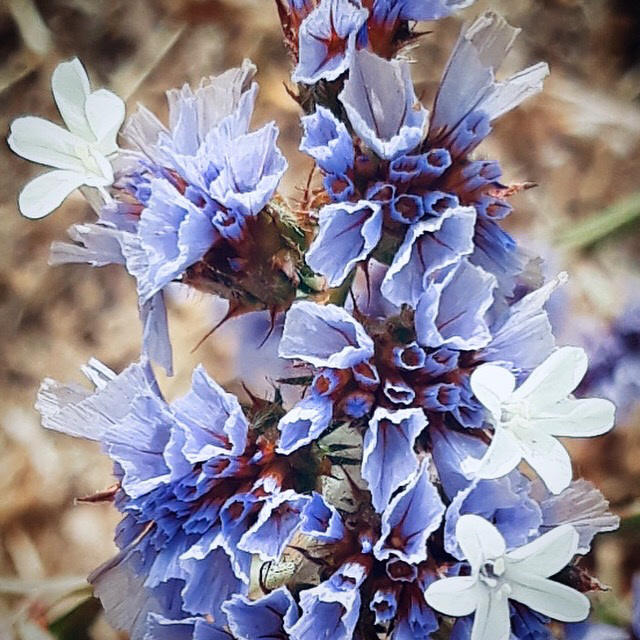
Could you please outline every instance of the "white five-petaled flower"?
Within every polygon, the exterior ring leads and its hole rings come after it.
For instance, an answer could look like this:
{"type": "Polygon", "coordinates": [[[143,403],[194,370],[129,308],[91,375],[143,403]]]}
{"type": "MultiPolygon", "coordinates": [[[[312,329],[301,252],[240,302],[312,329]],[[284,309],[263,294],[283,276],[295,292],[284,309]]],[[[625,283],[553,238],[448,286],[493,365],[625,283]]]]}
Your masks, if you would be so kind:
{"type": "Polygon", "coordinates": [[[17,154],[31,161],[52,167],[56,169],[39,176],[27,183],[20,193],[18,202],[21,213],[28,218],[37,219],[47,215],[59,206],[70,193],[82,185],[99,188],[106,197],[105,187],[111,185],[114,180],[113,170],[108,157],[117,151],[116,136],[125,118],[125,105],[121,98],[106,89],[101,89],[91,92],[88,76],[80,61],[75,58],[57,66],[52,75],[52,89],[55,101],[68,130],[42,118],[31,116],[22,117],[13,121],[8,142],[11,149],[17,154]]]}
{"type": "Polygon", "coordinates": [[[610,430],[614,422],[615,406],[607,400],[597,398],[575,399],[570,396],[586,373],[588,360],[584,350],[574,347],[563,347],[553,353],[516,389],[516,378],[507,369],[491,364],[483,364],[475,370],[470,381],[475,396],[488,409],[489,419],[495,429],[490,447],[476,468],[477,476],[488,479],[504,476],[512,470],[524,459],[538,474],[552,493],[558,494],[570,484],[572,477],[571,459],[564,446],[557,440],[556,436],[587,437],[599,435],[610,430]]]}
{"type": "Polygon", "coordinates": [[[457,523],[456,532],[458,542],[471,568],[471,575],[450,577],[433,582],[425,592],[426,601],[431,607],[448,616],[461,617],[475,613],[470,640],[508,640],[510,636],[510,617],[509,600],[516,601],[542,614],[563,622],[575,622],[586,619],[591,605],[585,595],[567,586],[548,579],[567,565],[575,554],[579,543],[579,535],[571,525],[559,526],[524,546],[507,552],[504,538],[492,524],[478,515],[462,515],[457,523]]]}

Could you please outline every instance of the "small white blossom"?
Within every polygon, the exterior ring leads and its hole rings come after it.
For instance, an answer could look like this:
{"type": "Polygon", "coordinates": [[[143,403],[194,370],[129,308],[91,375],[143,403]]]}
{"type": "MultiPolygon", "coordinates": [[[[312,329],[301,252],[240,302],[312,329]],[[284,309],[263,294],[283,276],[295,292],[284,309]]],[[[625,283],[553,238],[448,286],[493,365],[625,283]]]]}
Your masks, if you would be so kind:
{"type": "Polygon", "coordinates": [[[471,376],[471,386],[475,395],[488,411],[490,421],[495,429],[492,442],[485,456],[478,464],[476,472],[479,477],[489,479],[504,476],[516,467],[523,459],[536,471],[552,493],[557,494],[569,486],[572,476],[572,468],[569,454],[556,436],[585,437],[600,435],[610,430],[614,422],[615,406],[607,400],[595,398],[587,399],[575,399],[570,396],[586,373],[588,361],[583,349],[572,347],[564,347],[557,350],[535,369],[517,390],[515,376],[507,369],[491,364],[481,365],[471,376]]]}
{"type": "Polygon", "coordinates": [[[88,76],[80,61],[75,58],[57,66],[52,75],[52,89],[55,101],[68,130],[42,118],[31,116],[20,117],[12,122],[8,144],[14,152],[30,161],[49,166],[55,169],[37,177],[25,185],[19,196],[18,202],[21,213],[28,218],[37,219],[47,215],[59,206],[72,191],[83,185],[98,188],[107,199],[105,188],[114,182],[113,170],[108,158],[117,151],[116,137],[125,117],[125,105],[121,98],[106,89],[101,89],[91,92],[88,76]]]}
{"type": "Polygon", "coordinates": [[[579,535],[571,525],[562,525],[520,548],[507,552],[505,540],[497,529],[482,517],[475,515],[462,515],[457,523],[456,532],[458,542],[471,568],[471,575],[445,578],[432,583],[425,592],[426,601],[433,608],[448,616],[460,617],[475,614],[470,640],[508,640],[510,636],[510,619],[509,600],[516,601],[546,616],[564,622],[577,622],[588,617],[590,605],[585,595],[567,586],[548,579],[567,565],[575,554],[578,546],[579,535]]]}

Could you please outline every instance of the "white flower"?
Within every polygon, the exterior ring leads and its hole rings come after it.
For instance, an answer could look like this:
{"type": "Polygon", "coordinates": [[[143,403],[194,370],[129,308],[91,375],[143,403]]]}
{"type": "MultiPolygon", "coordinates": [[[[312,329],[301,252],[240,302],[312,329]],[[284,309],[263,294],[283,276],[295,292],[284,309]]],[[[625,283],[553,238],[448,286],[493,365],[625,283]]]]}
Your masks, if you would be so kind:
{"type": "Polygon", "coordinates": [[[433,608],[448,616],[461,617],[475,612],[471,640],[508,640],[510,636],[510,614],[508,600],[513,600],[554,619],[565,622],[577,622],[588,617],[590,605],[586,596],[567,586],[548,579],[566,566],[575,554],[578,546],[579,535],[571,525],[561,525],[522,547],[506,553],[505,539],[492,524],[478,515],[462,515],[457,523],[456,532],[458,542],[471,568],[471,575],[445,578],[432,583],[425,592],[426,601],[433,608]]]}
{"type": "Polygon", "coordinates": [[[8,143],[14,152],[28,160],[55,168],[55,170],[39,176],[27,183],[20,193],[18,202],[21,213],[26,217],[36,219],[45,216],[58,207],[71,192],[82,185],[97,187],[108,198],[104,187],[111,185],[114,180],[113,169],[107,157],[117,151],[116,137],[125,116],[124,102],[114,93],[104,89],[91,92],[88,76],[80,60],[75,59],[59,64],[52,75],[52,91],[59,110],[68,130],[42,118],[30,116],[22,117],[13,121],[8,143]]]}
{"type": "Polygon", "coordinates": [[[470,379],[472,390],[480,402],[488,409],[489,419],[495,429],[492,442],[486,454],[475,470],[480,478],[497,478],[505,475],[515,468],[523,459],[536,471],[552,493],[557,494],[569,486],[572,476],[571,460],[568,453],[555,436],[588,437],[604,434],[613,427],[615,410],[613,403],[603,399],[576,399],[569,397],[587,372],[588,360],[583,349],[572,347],[564,347],[557,350],[535,369],[519,388],[515,389],[516,381],[514,375],[504,368],[490,364],[483,364],[475,370],[470,379]]]}

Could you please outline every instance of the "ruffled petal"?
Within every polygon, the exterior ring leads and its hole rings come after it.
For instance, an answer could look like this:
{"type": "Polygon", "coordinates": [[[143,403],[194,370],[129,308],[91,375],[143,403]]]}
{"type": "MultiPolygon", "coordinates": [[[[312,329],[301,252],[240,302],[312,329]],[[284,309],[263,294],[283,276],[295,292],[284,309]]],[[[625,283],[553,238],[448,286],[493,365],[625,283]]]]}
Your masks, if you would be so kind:
{"type": "Polygon", "coordinates": [[[362,476],[367,482],[372,495],[372,502],[378,513],[385,510],[394,491],[414,473],[418,467],[418,459],[413,449],[416,438],[429,423],[422,409],[406,409],[398,411],[392,411],[379,407],[369,422],[369,426],[365,434],[362,459],[362,476]]]}
{"type": "Polygon", "coordinates": [[[331,304],[323,306],[309,301],[299,301],[293,305],[287,314],[285,320],[283,335],[279,348],[279,354],[282,358],[303,360],[317,367],[324,367],[344,369],[354,366],[372,357],[374,353],[373,342],[364,329],[345,309],[331,304]]]}
{"type": "Polygon", "coordinates": [[[358,262],[368,257],[380,240],[383,219],[380,205],[362,200],[357,203],[339,203],[327,205],[321,209],[319,216],[319,231],[306,256],[306,262],[315,271],[325,276],[330,287],[340,286],[358,262]]]}

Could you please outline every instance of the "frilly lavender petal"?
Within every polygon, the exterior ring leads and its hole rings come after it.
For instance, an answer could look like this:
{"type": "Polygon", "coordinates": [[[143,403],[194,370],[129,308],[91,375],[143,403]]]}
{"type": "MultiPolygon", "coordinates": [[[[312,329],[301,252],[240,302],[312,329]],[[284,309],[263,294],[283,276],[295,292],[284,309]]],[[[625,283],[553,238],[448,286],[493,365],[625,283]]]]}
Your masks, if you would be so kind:
{"type": "Polygon", "coordinates": [[[467,154],[489,133],[491,121],[519,105],[523,100],[541,91],[543,80],[548,73],[548,65],[541,63],[524,70],[501,83],[495,80],[495,72],[510,49],[519,31],[507,24],[502,17],[492,12],[487,12],[465,27],[450,59],[438,92],[430,124],[429,141],[440,146],[445,145],[457,155],[467,154]]]}
{"type": "Polygon", "coordinates": [[[342,519],[336,509],[331,505],[327,504],[322,495],[314,491],[311,500],[303,512],[300,530],[303,533],[321,541],[332,542],[336,542],[340,540],[345,536],[346,532],[342,519]]]}
{"type": "Polygon", "coordinates": [[[455,11],[471,6],[476,0],[378,0],[373,3],[372,13],[375,20],[383,21],[398,18],[403,20],[418,21],[430,21],[440,19],[448,16],[455,11]]]}
{"type": "Polygon", "coordinates": [[[301,516],[310,500],[308,496],[301,495],[292,490],[287,490],[272,496],[267,497],[256,521],[248,531],[243,535],[238,544],[238,548],[253,554],[257,554],[263,562],[279,559],[301,524],[301,516]]]}
{"type": "Polygon", "coordinates": [[[343,369],[357,365],[374,355],[374,343],[361,325],[344,309],[331,304],[322,306],[309,301],[299,301],[293,305],[286,315],[283,335],[278,353],[282,358],[302,360],[316,367],[326,367],[343,369]]]}
{"type": "Polygon", "coordinates": [[[380,240],[382,229],[382,212],[379,204],[362,200],[356,203],[337,203],[324,206],[319,212],[319,231],[306,256],[306,262],[315,271],[325,276],[330,287],[340,286],[358,263],[369,256],[380,240]]]}
{"type": "Polygon", "coordinates": [[[319,629],[326,640],[351,640],[358,620],[361,601],[360,585],[367,576],[371,562],[361,561],[354,561],[346,563],[327,580],[316,587],[302,591],[300,595],[301,616],[297,623],[286,629],[290,635],[291,640],[317,640],[319,629]]]}
{"type": "Polygon", "coordinates": [[[299,402],[279,421],[278,426],[281,434],[277,449],[279,453],[288,454],[316,440],[330,425],[333,413],[333,404],[330,398],[312,392],[299,402]]]}
{"type": "Polygon", "coordinates": [[[417,101],[410,75],[408,63],[397,60],[387,61],[363,49],[355,54],[349,77],[339,98],[356,133],[372,151],[382,158],[391,159],[416,148],[422,139],[428,113],[417,101]]]}
{"type": "Polygon", "coordinates": [[[236,399],[222,390],[199,367],[194,373],[191,392],[171,405],[164,402],[148,364],[134,364],[118,376],[97,362],[91,362],[85,372],[98,388],[93,394],[79,387],[66,387],[50,380],[44,381],[37,402],[45,426],[79,437],[88,437],[101,442],[114,462],[118,486],[113,497],[124,518],[118,529],[117,540],[123,551],[92,575],[98,597],[102,598],[114,626],[130,631],[134,640],[140,640],[147,631],[146,613],[156,613],[176,623],[190,615],[212,616],[217,623],[224,619],[221,606],[230,595],[247,593],[252,556],[243,547],[272,559],[280,553],[302,521],[302,514],[310,498],[295,491],[296,477],[286,459],[276,457],[275,445],[249,431],[247,422],[236,399]],[[136,597],[127,594],[130,583],[136,597]]]}
{"type": "Polygon", "coordinates": [[[299,616],[296,602],[286,587],[280,587],[267,595],[255,600],[250,600],[246,597],[241,595],[235,595],[224,604],[223,608],[226,614],[229,627],[235,640],[257,640],[261,638],[288,638],[285,628],[289,628],[297,622],[299,616]]]}
{"type": "Polygon", "coordinates": [[[201,364],[193,371],[191,388],[187,395],[172,404],[173,411],[179,421],[188,428],[184,431],[185,441],[181,451],[190,463],[204,462],[222,453],[228,452],[237,455],[242,454],[246,446],[248,429],[248,422],[236,397],[227,392],[206,373],[201,364]]]}
{"type": "Polygon", "coordinates": [[[543,286],[531,292],[507,309],[493,324],[491,342],[478,354],[483,360],[498,363],[515,363],[518,368],[524,371],[532,370],[549,356],[555,345],[551,324],[544,306],[556,289],[566,283],[568,278],[567,274],[563,272],[543,286]]]}
{"type": "Polygon", "coordinates": [[[469,206],[463,208],[449,209],[439,218],[422,220],[410,226],[402,243],[381,285],[382,294],[390,301],[399,306],[404,303],[415,307],[428,283],[428,278],[437,270],[456,263],[464,256],[470,254],[474,248],[473,239],[476,216],[475,210],[469,206]]]}
{"type": "Polygon", "coordinates": [[[440,525],[446,508],[442,502],[435,487],[430,480],[427,462],[423,461],[421,465],[401,492],[393,498],[382,516],[381,538],[374,547],[374,555],[379,560],[385,560],[394,556],[410,564],[416,564],[427,559],[427,539],[440,525]]]}
{"type": "Polygon", "coordinates": [[[343,174],[349,169],[353,167],[355,153],[352,139],[345,125],[336,118],[331,111],[319,105],[314,113],[300,118],[303,126],[303,134],[300,145],[300,150],[311,156],[325,173],[339,175],[343,174]]]}
{"type": "Polygon", "coordinates": [[[357,0],[322,0],[303,21],[300,27],[298,49],[299,59],[298,64],[292,75],[293,81],[311,85],[323,80],[332,81],[349,69],[352,57],[355,51],[358,32],[365,23],[369,12],[361,7],[357,0]]]}
{"type": "Polygon", "coordinates": [[[439,282],[432,283],[420,297],[416,310],[416,331],[419,343],[424,346],[437,347],[444,345],[463,350],[479,349],[486,346],[491,340],[491,335],[485,315],[493,303],[493,292],[496,286],[496,280],[494,276],[464,260],[457,265],[449,269],[439,282]]]}
{"type": "Polygon", "coordinates": [[[156,614],[150,614],[148,622],[148,631],[143,640],[233,640],[233,637],[226,631],[215,626],[202,618],[188,618],[180,620],[172,620],[156,614]]]}
{"type": "Polygon", "coordinates": [[[609,504],[600,491],[587,481],[581,478],[571,483],[569,487],[557,495],[551,494],[540,480],[532,484],[532,493],[540,504],[542,515],[541,533],[565,523],[571,524],[576,530],[580,537],[578,552],[585,555],[590,550],[592,541],[596,534],[616,530],[620,522],[620,518],[609,511],[609,504]]]}
{"type": "Polygon", "coordinates": [[[361,474],[368,484],[372,497],[372,502],[376,510],[381,513],[387,508],[392,494],[414,474],[420,464],[414,450],[414,445],[417,437],[427,427],[428,421],[421,409],[407,409],[396,411],[390,411],[382,407],[378,407],[370,420],[364,439],[361,474]]]}
{"type": "Polygon", "coordinates": [[[455,530],[459,517],[465,514],[473,514],[481,516],[496,526],[505,539],[508,549],[523,546],[538,536],[542,522],[541,506],[530,496],[528,483],[517,471],[497,480],[474,480],[468,487],[457,494],[447,509],[445,520],[445,549],[452,555],[460,560],[465,558],[458,545],[455,530]]]}
{"type": "Polygon", "coordinates": [[[456,494],[465,490],[472,483],[475,473],[473,466],[476,459],[481,459],[488,447],[481,439],[475,436],[441,426],[435,426],[430,429],[433,449],[433,458],[444,493],[450,500],[454,498],[456,494]]]}

